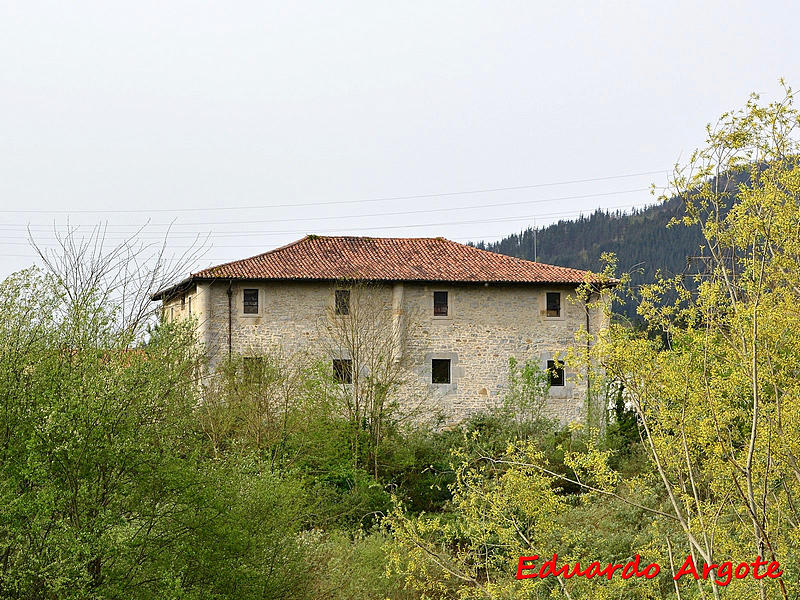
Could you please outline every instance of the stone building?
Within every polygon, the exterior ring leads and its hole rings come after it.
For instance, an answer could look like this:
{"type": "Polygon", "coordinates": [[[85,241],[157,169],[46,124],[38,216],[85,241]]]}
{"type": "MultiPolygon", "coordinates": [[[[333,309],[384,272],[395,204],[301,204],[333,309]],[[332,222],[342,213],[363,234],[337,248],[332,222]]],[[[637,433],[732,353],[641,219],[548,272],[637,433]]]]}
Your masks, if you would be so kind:
{"type": "Polygon", "coordinates": [[[582,419],[588,382],[557,361],[557,356],[575,342],[575,334],[583,328],[595,333],[606,324],[603,311],[578,301],[577,287],[592,277],[585,271],[533,262],[489,252],[440,238],[383,238],[308,236],[266,253],[205,269],[153,295],[153,300],[162,300],[165,319],[195,318],[211,369],[229,355],[254,356],[280,349],[288,353],[302,350],[330,362],[334,375],[345,384],[352,375],[352,361],[345,351],[337,356],[321,321],[349,318],[355,288],[378,299],[389,317],[387,335],[393,339],[391,350],[407,371],[411,388],[433,400],[448,422],[457,422],[473,412],[495,406],[507,381],[509,359],[533,360],[550,373],[551,385],[545,411],[563,422],[582,419]]]}

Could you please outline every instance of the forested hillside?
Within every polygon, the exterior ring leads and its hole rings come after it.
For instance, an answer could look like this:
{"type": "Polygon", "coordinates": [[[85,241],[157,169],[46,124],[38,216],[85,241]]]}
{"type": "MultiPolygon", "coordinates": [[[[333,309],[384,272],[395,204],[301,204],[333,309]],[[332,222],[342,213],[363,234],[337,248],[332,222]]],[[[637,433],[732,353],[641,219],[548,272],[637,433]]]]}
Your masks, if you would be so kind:
{"type": "MultiPolygon", "coordinates": [[[[687,227],[683,225],[666,226],[672,218],[683,214],[682,202],[678,197],[666,202],[633,212],[608,212],[599,210],[575,220],[564,220],[536,231],[537,261],[583,269],[598,270],[602,268],[600,257],[605,252],[614,252],[618,258],[618,272],[632,272],[632,284],[651,280],[658,269],[670,274],[685,272],[687,265],[687,257],[698,255],[701,238],[699,227],[687,227]]],[[[481,242],[474,244],[479,248],[532,260],[534,259],[534,230],[530,227],[520,233],[511,235],[499,241],[490,243],[481,242]]],[[[635,316],[635,306],[629,304],[617,309],[631,318],[635,316]]]]}

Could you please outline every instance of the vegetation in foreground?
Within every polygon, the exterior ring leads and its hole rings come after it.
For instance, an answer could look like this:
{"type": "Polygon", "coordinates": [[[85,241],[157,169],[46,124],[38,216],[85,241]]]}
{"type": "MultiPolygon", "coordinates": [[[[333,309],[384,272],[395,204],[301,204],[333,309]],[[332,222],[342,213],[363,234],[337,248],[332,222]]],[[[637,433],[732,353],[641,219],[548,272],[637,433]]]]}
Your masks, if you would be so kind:
{"type": "Polygon", "coordinates": [[[725,115],[675,184],[685,200],[685,222],[701,227],[706,266],[692,278],[661,278],[637,291],[647,328],[637,332],[617,325],[587,346],[584,337],[567,360],[592,369],[594,417],[585,426],[562,430],[540,418],[543,374],[531,365],[513,363],[504,406],[448,431],[407,427],[392,400],[392,386],[402,385],[380,359],[358,387],[359,397],[343,394],[330,372],[297,357],[265,356],[256,362],[235,358],[205,379],[190,324],[161,324],[145,335],[143,313],[113,299],[101,264],[84,271],[70,257],[44,271],[24,270],[0,284],[0,595],[5,598],[311,598],[315,599],[530,598],[792,598],[798,595],[800,399],[800,229],[800,154],[793,131],[800,123],[789,89],[783,102],[762,106],[754,97],[742,111],[725,115]],[[565,563],[625,563],[636,555],[662,566],[663,575],[649,580],[562,577],[515,580],[518,556],[555,554],[565,563]],[[758,555],[782,564],[781,579],[731,579],[729,585],[669,577],[688,554],[699,564],[752,561],[758,555]]]}

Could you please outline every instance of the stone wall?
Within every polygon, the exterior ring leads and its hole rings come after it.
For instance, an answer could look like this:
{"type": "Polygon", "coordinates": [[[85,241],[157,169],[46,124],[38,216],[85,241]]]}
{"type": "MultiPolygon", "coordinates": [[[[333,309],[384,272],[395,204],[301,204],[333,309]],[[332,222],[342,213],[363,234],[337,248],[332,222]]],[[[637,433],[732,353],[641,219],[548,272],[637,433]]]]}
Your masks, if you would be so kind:
{"type": "MultiPolygon", "coordinates": [[[[575,301],[575,288],[514,285],[430,285],[401,283],[375,286],[371,290],[406,330],[406,339],[401,349],[403,365],[408,369],[410,385],[405,388],[406,401],[426,396],[443,415],[446,423],[456,423],[476,411],[497,406],[507,380],[508,359],[513,356],[521,362],[534,358],[545,369],[546,362],[575,343],[575,333],[588,322],[584,305],[575,301]],[[451,360],[451,384],[431,384],[431,361],[438,358],[451,360]],[[433,291],[448,291],[449,310],[447,317],[433,316],[433,291]],[[561,316],[546,317],[546,292],[561,292],[561,316]]],[[[322,356],[329,350],[322,325],[333,305],[335,284],[331,283],[285,282],[237,282],[217,281],[203,283],[164,304],[165,316],[180,319],[191,316],[197,320],[199,338],[206,348],[212,367],[230,351],[234,354],[253,355],[281,349],[287,354],[302,350],[322,356]],[[243,312],[243,290],[247,289],[259,289],[258,314],[248,315],[243,312]],[[229,288],[231,316],[229,321],[229,288]]],[[[565,386],[551,388],[545,412],[564,423],[583,419],[586,382],[567,369],[565,386]]],[[[601,311],[594,309],[589,316],[590,331],[595,332],[604,325],[601,311]]]]}

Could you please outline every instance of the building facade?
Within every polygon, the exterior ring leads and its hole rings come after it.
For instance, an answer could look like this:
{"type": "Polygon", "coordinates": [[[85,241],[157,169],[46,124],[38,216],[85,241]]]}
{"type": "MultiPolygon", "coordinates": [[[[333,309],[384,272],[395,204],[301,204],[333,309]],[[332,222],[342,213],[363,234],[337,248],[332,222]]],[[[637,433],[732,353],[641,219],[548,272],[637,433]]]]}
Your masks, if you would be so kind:
{"type": "Polygon", "coordinates": [[[607,324],[603,309],[591,308],[578,299],[577,287],[593,278],[589,273],[495,254],[439,238],[371,238],[310,236],[271,252],[201,271],[152,297],[162,302],[165,319],[194,319],[211,368],[229,356],[256,356],[278,350],[288,354],[302,351],[330,362],[334,375],[346,384],[354,364],[346,349],[331,343],[331,321],[364,318],[374,327],[383,327],[390,351],[406,372],[404,392],[410,398],[429,398],[449,423],[458,422],[471,414],[498,405],[506,384],[511,356],[522,363],[532,359],[550,373],[551,386],[544,413],[563,422],[582,420],[588,383],[583,375],[564,368],[557,358],[575,343],[575,335],[582,329],[594,334],[607,324]]]}

